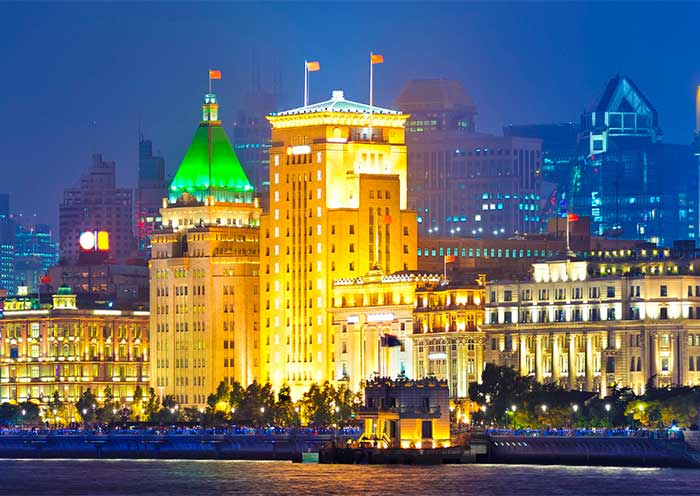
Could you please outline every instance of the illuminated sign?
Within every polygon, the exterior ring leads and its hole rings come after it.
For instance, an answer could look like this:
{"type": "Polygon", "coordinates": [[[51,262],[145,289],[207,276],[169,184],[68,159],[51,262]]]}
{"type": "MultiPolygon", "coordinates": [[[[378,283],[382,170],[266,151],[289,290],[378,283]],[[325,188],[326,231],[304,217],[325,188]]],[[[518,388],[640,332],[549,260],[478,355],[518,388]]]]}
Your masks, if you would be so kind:
{"type": "Polygon", "coordinates": [[[395,315],[392,313],[378,313],[376,314],[368,314],[366,318],[367,322],[379,322],[392,321],[395,319],[395,315]]]}
{"type": "Polygon", "coordinates": [[[360,320],[358,315],[349,315],[347,318],[347,323],[350,324],[355,324],[359,323],[360,320]]]}
{"type": "Polygon", "coordinates": [[[442,352],[440,353],[432,353],[428,354],[428,359],[431,360],[445,360],[446,358],[446,353],[442,352]]]}
{"type": "Polygon", "coordinates": [[[105,231],[100,231],[96,230],[94,231],[86,231],[82,232],[79,239],[79,243],[82,250],[87,251],[109,251],[109,233],[105,231]]]}

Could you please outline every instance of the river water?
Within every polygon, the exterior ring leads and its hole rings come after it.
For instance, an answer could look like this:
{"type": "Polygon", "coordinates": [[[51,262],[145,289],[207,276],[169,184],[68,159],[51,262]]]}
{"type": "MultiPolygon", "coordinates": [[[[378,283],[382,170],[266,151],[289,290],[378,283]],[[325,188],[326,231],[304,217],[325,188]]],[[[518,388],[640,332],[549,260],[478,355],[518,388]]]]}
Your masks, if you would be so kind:
{"type": "Polygon", "coordinates": [[[425,467],[395,466],[305,465],[284,462],[122,460],[0,460],[0,495],[168,495],[345,495],[447,495],[456,494],[486,496],[497,495],[686,495],[700,494],[700,470],[687,469],[612,468],[590,467],[478,465],[452,465],[425,467]]]}

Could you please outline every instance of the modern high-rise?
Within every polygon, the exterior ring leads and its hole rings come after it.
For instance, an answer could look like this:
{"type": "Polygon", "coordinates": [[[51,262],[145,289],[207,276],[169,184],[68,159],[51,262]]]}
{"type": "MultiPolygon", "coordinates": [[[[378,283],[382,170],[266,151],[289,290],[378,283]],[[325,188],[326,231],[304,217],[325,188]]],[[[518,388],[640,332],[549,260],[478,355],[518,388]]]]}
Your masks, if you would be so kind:
{"type": "Polygon", "coordinates": [[[237,111],[232,134],[232,142],[236,153],[242,165],[253,185],[263,211],[268,211],[269,191],[269,152],[271,144],[271,126],[265,116],[275,110],[278,97],[277,77],[271,93],[262,86],[260,74],[260,66],[254,57],[251,75],[251,84],[237,111]]]}
{"type": "Polygon", "coordinates": [[[109,232],[110,255],[118,261],[123,261],[134,255],[135,245],[133,231],[132,189],[116,187],[116,165],[114,161],[105,161],[101,154],[93,154],[91,164],[87,172],[81,178],[78,186],[65,189],[62,202],[59,207],[59,244],[61,258],[68,262],[77,262],[80,252],[79,239],[82,232],[95,230],[109,232]]]}
{"type": "Polygon", "coordinates": [[[20,225],[16,226],[14,257],[15,286],[26,286],[30,293],[37,292],[41,281],[41,277],[47,274],[49,268],[57,264],[59,259],[57,243],[53,240],[50,226],[42,224],[29,228],[20,225]]]}
{"type": "Polygon", "coordinates": [[[377,107],[371,109],[368,105],[346,100],[342,91],[334,91],[329,100],[268,116],[272,126],[272,147],[270,153],[270,210],[261,219],[262,324],[261,329],[261,381],[270,381],[276,390],[285,383],[291,386],[293,395],[298,396],[313,383],[337,379],[333,324],[329,317],[334,280],[363,278],[371,269],[380,269],[387,274],[416,268],[416,213],[408,210],[405,129],[406,114],[377,107]]]}
{"type": "Polygon", "coordinates": [[[159,211],[162,206],[162,201],[168,194],[165,172],[165,160],[160,156],[153,154],[152,141],[140,137],[139,144],[139,158],[138,183],[135,193],[135,232],[139,253],[146,257],[150,256],[150,238],[153,232],[161,222],[160,212],[159,211]]]}
{"type": "Polygon", "coordinates": [[[643,239],[667,246],[677,239],[698,239],[698,167],[691,146],[666,144],[661,142],[662,133],[657,112],[649,100],[629,78],[618,75],[609,80],[602,94],[593,107],[583,114],[579,139],[579,157],[573,171],[571,189],[570,208],[578,214],[591,216],[593,234],[633,239],[643,239]]]}
{"type": "Polygon", "coordinates": [[[545,190],[551,191],[551,195],[543,206],[543,216],[547,219],[563,212],[569,195],[569,188],[572,171],[578,157],[577,142],[579,127],[576,123],[554,123],[552,124],[508,125],[503,128],[504,136],[515,136],[542,140],[542,154],[541,169],[543,182],[551,184],[545,190]]]}
{"type": "Polygon", "coordinates": [[[4,193],[0,195],[0,289],[6,289],[9,295],[14,295],[16,288],[14,274],[14,256],[15,234],[16,224],[10,213],[10,209],[9,194],[4,193]]]}
{"type": "Polygon", "coordinates": [[[153,233],[150,266],[150,324],[153,355],[151,363],[152,386],[162,395],[173,395],[181,405],[202,407],[220,382],[249,384],[257,375],[260,342],[259,321],[259,224],[261,211],[253,197],[254,191],[233,149],[218,117],[218,104],[215,94],[205,95],[201,122],[169,188],[169,195],[161,210],[162,228],[153,233]]]}
{"type": "Polygon", "coordinates": [[[417,211],[418,231],[421,236],[498,236],[509,237],[517,233],[538,232],[542,229],[544,220],[542,212],[548,192],[543,191],[541,173],[542,161],[540,140],[513,136],[499,136],[477,133],[475,121],[476,107],[458,82],[439,79],[408,81],[395,102],[396,106],[411,117],[406,122],[406,144],[408,148],[408,207],[417,211]]]}

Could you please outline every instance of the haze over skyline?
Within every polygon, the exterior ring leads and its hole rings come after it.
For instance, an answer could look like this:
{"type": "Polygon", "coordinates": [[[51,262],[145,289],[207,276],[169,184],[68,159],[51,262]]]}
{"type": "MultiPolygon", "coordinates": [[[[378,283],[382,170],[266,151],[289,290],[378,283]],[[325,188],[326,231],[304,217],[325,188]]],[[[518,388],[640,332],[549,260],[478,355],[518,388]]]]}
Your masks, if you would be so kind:
{"type": "Polygon", "coordinates": [[[694,88],[700,81],[700,63],[691,54],[697,36],[689,20],[700,13],[698,4],[442,4],[438,10],[434,4],[157,4],[48,5],[8,4],[0,5],[0,37],[5,78],[0,79],[0,101],[3,190],[11,193],[12,209],[54,226],[63,188],[77,184],[94,150],[117,162],[119,185],[133,187],[136,181],[139,120],[146,136],[165,157],[169,174],[177,168],[197,125],[209,67],[222,70],[223,80],[215,82],[224,126],[229,132],[250,80],[252,54],[256,54],[262,70],[262,85],[271,90],[273,70],[282,74],[282,109],[302,104],[303,59],[320,60],[321,71],[311,75],[311,102],[326,99],[333,89],[343,89],[348,100],[368,101],[368,55],[371,50],[384,55],[386,62],[375,71],[375,104],[388,107],[409,78],[440,77],[460,80],[479,110],[478,130],[500,134],[503,124],[578,121],[582,110],[599,96],[609,78],[618,72],[630,77],[658,110],[666,142],[689,143],[692,138],[694,119],[694,88]]]}

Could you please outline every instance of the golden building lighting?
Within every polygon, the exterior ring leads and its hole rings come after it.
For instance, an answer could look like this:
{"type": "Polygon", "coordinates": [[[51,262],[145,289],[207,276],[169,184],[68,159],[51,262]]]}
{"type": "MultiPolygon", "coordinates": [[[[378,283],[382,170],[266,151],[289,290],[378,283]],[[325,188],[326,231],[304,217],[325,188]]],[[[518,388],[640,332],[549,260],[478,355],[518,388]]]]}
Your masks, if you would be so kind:
{"type": "Polygon", "coordinates": [[[523,375],[532,375],[540,382],[556,382],[570,389],[597,391],[604,397],[613,385],[630,387],[638,394],[642,394],[649,380],[656,386],[700,385],[700,275],[696,275],[694,261],[665,260],[656,252],[650,260],[627,260],[623,258],[610,262],[567,260],[534,263],[532,280],[517,282],[496,282],[487,286],[486,315],[486,361],[512,366],[523,375]]]}
{"type": "Polygon", "coordinates": [[[416,290],[416,303],[414,313],[415,326],[412,338],[414,342],[414,365],[415,377],[434,377],[447,381],[451,399],[468,399],[469,382],[481,382],[481,375],[484,365],[484,354],[483,349],[485,340],[483,331],[486,276],[482,274],[472,280],[464,281],[442,281],[438,284],[423,284],[416,290]]]}
{"type": "Polygon", "coordinates": [[[153,343],[152,385],[162,395],[173,395],[180,404],[203,407],[208,396],[221,381],[249,384],[256,376],[259,336],[259,220],[261,212],[251,186],[218,119],[218,105],[214,94],[208,93],[203,106],[203,117],[192,142],[170,186],[169,197],[161,210],[163,228],[152,236],[152,257],[150,264],[151,339],[153,343]]]}
{"type": "Polygon", "coordinates": [[[416,215],[407,209],[406,158],[404,127],[407,114],[374,107],[344,99],[342,91],[334,91],[331,100],[268,116],[272,129],[272,146],[270,150],[270,212],[261,218],[262,324],[261,381],[270,380],[275,389],[288,382],[297,396],[312,383],[336,379],[337,366],[333,327],[329,315],[334,280],[359,278],[374,269],[380,269],[386,274],[416,269],[416,215]]]}
{"type": "Polygon", "coordinates": [[[123,404],[131,402],[136,386],[141,386],[146,396],[149,385],[149,349],[148,330],[149,312],[143,311],[78,308],[75,296],[67,286],[61,286],[52,299],[52,304],[39,304],[35,298],[23,297],[6,300],[4,315],[0,323],[0,402],[19,402],[30,400],[47,403],[57,391],[61,401],[73,403],[89,388],[99,399],[103,398],[105,388],[110,387],[115,400],[123,404]]]}

